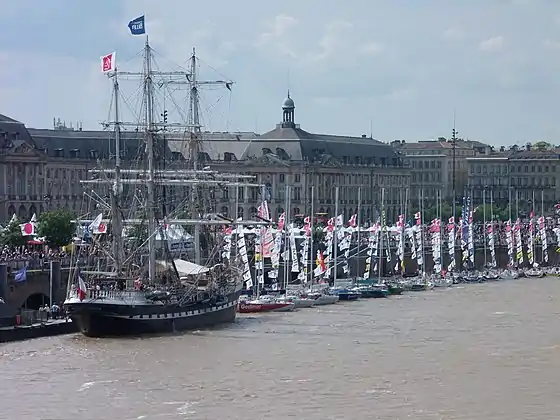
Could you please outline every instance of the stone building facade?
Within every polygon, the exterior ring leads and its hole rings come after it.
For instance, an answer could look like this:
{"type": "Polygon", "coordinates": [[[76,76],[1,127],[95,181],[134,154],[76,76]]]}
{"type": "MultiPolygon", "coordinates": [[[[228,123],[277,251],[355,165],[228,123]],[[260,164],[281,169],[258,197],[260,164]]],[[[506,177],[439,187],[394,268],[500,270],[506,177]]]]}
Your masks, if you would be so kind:
{"type": "Polygon", "coordinates": [[[439,196],[445,199],[451,198],[453,194],[453,160],[455,160],[455,190],[457,196],[462,196],[468,185],[468,174],[467,159],[476,156],[483,156],[491,153],[491,147],[480,142],[456,139],[455,144],[455,150],[453,150],[453,141],[443,138],[437,140],[423,141],[416,143],[408,143],[404,141],[396,141],[392,142],[393,147],[406,157],[404,159],[411,171],[411,199],[416,201],[420,195],[427,202],[434,203],[439,196]]]}
{"type": "MultiPolygon", "coordinates": [[[[347,219],[360,208],[361,219],[373,221],[379,216],[382,197],[389,221],[394,221],[405,205],[406,192],[411,186],[410,170],[399,152],[389,145],[366,136],[354,137],[308,133],[295,123],[295,104],[289,96],[282,105],[282,122],[272,130],[261,135],[254,133],[203,133],[197,157],[202,165],[218,170],[256,176],[257,182],[266,185],[265,194],[274,219],[286,208],[286,189],[290,189],[291,215],[321,213],[333,217],[337,211],[347,219]],[[337,186],[338,192],[338,206],[335,199],[337,186]]],[[[116,153],[114,147],[114,134],[107,131],[86,131],[57,126],[52,129],[32,129],[11,118],[0,116],[0,130],[3,142],[0,146],[0,219],[6,221],[15,213],[22,221],[49,209],[65,208],[77,214],[88,213],[91,193],[78,181],[88,177],[88,169],[112,166],[116,153]]],[[[208,201],[214,212],[249,217],[254,213],[261,199],[261,191],[254,187],[240,187],[234,192],[230,190],[217,189],[211,192],[208,201]]],[[[188,155],[190,140],[183,134],[166,132],[165,151],[170,167],[179,167],[188,155]]],[[[125,165],[137,160],[143,149],[144,139],[142,133],[126,131],[121,134],[121,157],[125,165]]],[[[187,195],[187,188],[168,188],[168,195],[176,204],[187,195]]],[[[96,193],[103,197],[103,190],[96,193]]]]}
{"type": "Polygon", "coordinates": [[[514,147],[509,150],[482,156],[478,156],[467,159],[469,176],[469,187],[476,201],[482,199],[482,190],[491,191],[495,202],[504,204],[511,200],[521,200],[525,202],[532,200],[534,196],[536,201],[540,202],[541,198],[548,207],[557,203],[560,198],[560,149],[554,148],[546,150],[535,150],[528,146],[523,149],[514,147]]]}
{"type": "MultiPolygon", "coordinates": [[[[375,221],[379,215],[382,196],[388,219],[393,221],[404,208],[405,192],[410,186],[410,172],[399,153],[389,145],[365,136],[357,137],[340,136],[310,133],[302,129],[295,121],[295,103],[288,95],[282,106],[282,122],[269,132],[249,138],[245,135],[202,142],[201,147],[207,165],[213,169],[256,176],[257,182],[266,185],[266,197],[274,219],[286,209],[286,188],[290,189],[291,215],[318,213],[324,213],[332,218],[337,211],[347,220],[360,209],[361,221],[375,221]],[[338,206],[335,198],[338,186],[338,206]]],[[[261,192],[257,188],[249,187],[234,191],[222,192],[221,199],[216,201],[216,211],[233,216],[237,194],[238,199],[237,214],[245,216],[255,213],[261,192]]],[[[185,143],[170,141],[170,149],[184,153],[185,143]]]]}

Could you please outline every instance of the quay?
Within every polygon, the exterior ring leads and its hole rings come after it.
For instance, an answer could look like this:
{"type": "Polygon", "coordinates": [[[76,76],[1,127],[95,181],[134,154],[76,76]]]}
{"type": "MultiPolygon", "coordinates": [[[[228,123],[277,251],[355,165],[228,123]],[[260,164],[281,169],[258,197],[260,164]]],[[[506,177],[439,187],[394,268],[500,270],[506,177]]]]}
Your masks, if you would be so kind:
{"type": "Polygon", "coordinates": [[[0,327],[0,343],[19,341],[37,338],[68,334],[77,332],[77,326],[70,320],[60,319],[38,323],[34,323],[30,325],[13,325],[4,327],[0,327]]]}

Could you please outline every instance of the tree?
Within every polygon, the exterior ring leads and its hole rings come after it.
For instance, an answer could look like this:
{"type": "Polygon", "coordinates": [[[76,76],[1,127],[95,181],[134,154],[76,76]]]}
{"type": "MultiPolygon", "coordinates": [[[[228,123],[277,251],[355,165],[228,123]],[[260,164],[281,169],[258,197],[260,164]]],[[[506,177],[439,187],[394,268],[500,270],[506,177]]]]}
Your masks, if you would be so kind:
{"type": "Polygon", "coordinates": [[[0,241],[4,246],[15,247],[25,245],[26,239],[22,234],[19,220],[16,219],[15,221],[9,223],[5,230],[2,233],[0,237],[0,241]]]}
{"type": "Polygon", "coordinates": [[[320,242],[324,239],[325,235],[325,233],[323,229],[323,227],[314,227],[313,230],[312,235],[314,243],[315,242],[320,242]]]}
{"type": "Polygon", "coordinates": [[[539,151],[543,151],[548,150],[553,147],[552,146],[551,143],[549,143],[545,141],[538,141],[533,144],[533,148],[539,151]]]}
{"type": "Polygon", "coordinates": [[[56,210],[52,211],[41,213],[37,222],[37,226],[38,236],[44,237],[47,245],[60,247],[67,245],[70,243],[75,232],[75,226],[71,219],[73,219],[72,214],[65,210],[56,210]]]}
{"type": "Polygon", "coordinates": [[[130,241],[130,245],[136,248],[140,247],[140,246],[144,245],[148,238],[148,227],[146,223],[143,222],[139,224],[132,225],[128,228],[126,232],[126,236],[130,241]]]}

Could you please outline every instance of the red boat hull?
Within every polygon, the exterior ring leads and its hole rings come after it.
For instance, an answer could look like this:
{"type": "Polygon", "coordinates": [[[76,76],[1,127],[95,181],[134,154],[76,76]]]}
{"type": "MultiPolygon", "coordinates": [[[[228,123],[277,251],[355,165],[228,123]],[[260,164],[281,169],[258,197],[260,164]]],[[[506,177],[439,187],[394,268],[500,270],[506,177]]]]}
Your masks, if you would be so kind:
{"type": "Polygon", "coordinates": [[[272,302],[268,303],[259,303],[243,302],[238,303],[238,313],[254,313],[275,311],[279,311],[289,309],[289,307],[293,307],[293,303],[272,302]]]}

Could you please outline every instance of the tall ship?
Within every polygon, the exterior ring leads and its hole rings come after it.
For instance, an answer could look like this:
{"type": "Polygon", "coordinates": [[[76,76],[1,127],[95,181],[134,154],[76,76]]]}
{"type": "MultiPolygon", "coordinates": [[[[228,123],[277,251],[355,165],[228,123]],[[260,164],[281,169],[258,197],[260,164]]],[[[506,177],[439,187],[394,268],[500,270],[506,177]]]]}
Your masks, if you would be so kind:
{"type": "Polygon", "coordinates": [[[244,284],[250,277],[241,255],[224,258],[220,250],[225,246],[223,232],[244,225],[259,225],[265,222],[233,220],[211,211],[209,200],[217,189],[263,186],[254,183],[251,176],[222,173],[202,165],[199,155],[203,134],[199,120],[199,89],[207,84],[231,89],[231,81],[204,81],[197,79],[197,57],[193,51],[188,68],[170,72],[155,71],[156,65],[153,52],[147,38],[143,52],[143,71],[136,73],[117,70],[113,55],[103,58],[103,70],[113,83],[112,114],[114,120],[104,125],[109,131],[112,155],[108,161],[98,161],[97,167],[89,171],[88,179],[81,181],[91,187],[90,197],[95,209],[75,222],[82,228],[81,240],[74,248],[75,259],[69,274],[67,298],[64,303],[72,320],[84,335],[96,337],[170,332],[201,328],[235,321],[238,301],[244,284]],[[142,99],[137,122],[124,123],[119,113],[120,97],[119,80],[139,78],[142,99]],[[166,108],[158,115],[157,90],[172,88],[186,91],[188,110],[182,123],[169,123],[166,108]],[[176,143],[178,136],[186,153],[180,157],[168,147],[172,137],[176,143]],[[131,161],[120,158],[132,149],[138,155],[131,161]]]}

